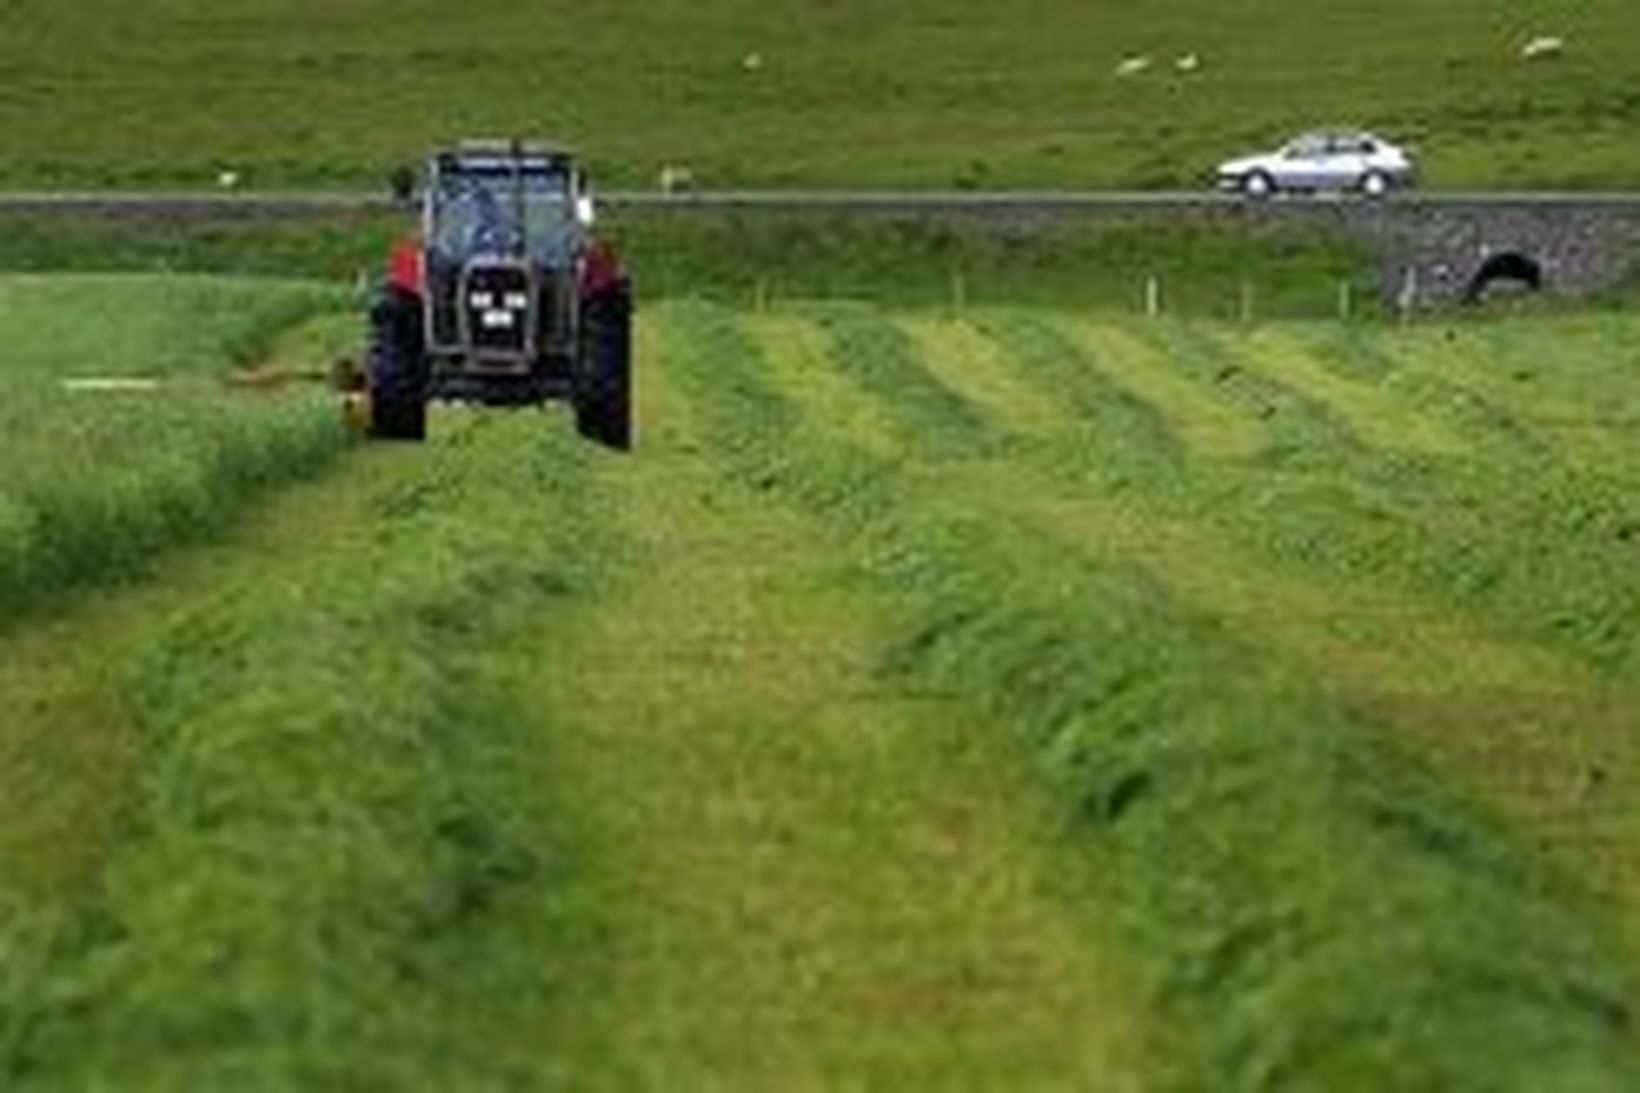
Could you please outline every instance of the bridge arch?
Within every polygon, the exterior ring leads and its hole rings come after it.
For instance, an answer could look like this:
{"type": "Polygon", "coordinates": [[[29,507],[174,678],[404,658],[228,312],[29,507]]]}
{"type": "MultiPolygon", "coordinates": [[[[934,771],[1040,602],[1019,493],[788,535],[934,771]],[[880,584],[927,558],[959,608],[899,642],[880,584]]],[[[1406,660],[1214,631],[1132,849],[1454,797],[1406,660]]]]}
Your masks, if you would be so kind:
{"type": "Polygon", "coordinates": [[[1533,292],[1541,291],[1544,286],[1544,271],[1541,262],[1517,250],[1508,250],[1493,254],[1486,258],[1466,284],[1463,297],[1465,302],[1472,304],[1482,301],[1495,283],[1502,282],[1514,284],[1533,292]]]}

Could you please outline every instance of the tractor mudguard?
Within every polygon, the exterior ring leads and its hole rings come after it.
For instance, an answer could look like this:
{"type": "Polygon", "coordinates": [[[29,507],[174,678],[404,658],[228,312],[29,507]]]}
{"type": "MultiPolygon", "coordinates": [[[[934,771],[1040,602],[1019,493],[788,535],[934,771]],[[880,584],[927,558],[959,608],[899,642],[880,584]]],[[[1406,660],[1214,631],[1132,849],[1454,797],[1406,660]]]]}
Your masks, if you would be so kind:
{"type": "Polygon", "coordinates": [[[425,293],[425,258],[421,242],[416,239],[407,239],[399,242],[393,250],[388,269],[388,284],[412,296],[419,298],[425,293]]]}

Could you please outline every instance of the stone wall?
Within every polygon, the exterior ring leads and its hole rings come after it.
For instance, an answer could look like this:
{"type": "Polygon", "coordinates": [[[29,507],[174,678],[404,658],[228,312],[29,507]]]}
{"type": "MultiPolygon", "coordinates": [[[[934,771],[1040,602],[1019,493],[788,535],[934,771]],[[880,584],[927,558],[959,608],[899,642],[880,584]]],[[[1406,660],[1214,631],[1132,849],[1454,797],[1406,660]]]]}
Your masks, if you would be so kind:
{"type": "Polygon", "coordinates": [[[1539,271],[1543,292],[1564,297],[1586,296],[1609,288],[1640,271],[1640,201],[1513,201],[1492,199],[1470,203],[1447,199],[1395,202],[1376,207],[1354,204],[1341,219],[1348,231],[1366,240],[1379,258],[1381,287],[1386,299],[1419,307],[1437,307],[1459,302],[1480,288],[1476,278],[1500,255],[1519,255],[1539,271]]]}

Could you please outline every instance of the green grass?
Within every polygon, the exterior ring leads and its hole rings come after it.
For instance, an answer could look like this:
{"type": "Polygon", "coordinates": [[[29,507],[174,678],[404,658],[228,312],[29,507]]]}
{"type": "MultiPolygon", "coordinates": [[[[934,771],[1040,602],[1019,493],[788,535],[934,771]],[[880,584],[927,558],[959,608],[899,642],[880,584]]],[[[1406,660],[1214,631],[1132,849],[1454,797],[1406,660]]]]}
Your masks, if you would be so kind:
{"type": "MultiPolygon", "coordinates": [[[[1493,772],[1425,764],[1439,749],[1389,732],[1389,720],[1315,682],[1296,643],[1271,652],[1269,631],[1226,629],[1251,624],[1208,593],[1232,576],[1223,557],[1189,583],[1125,504],[1168,506],[1169,491],[1188,491],[1197,519],[1234,521],[1238,507],[1212,476],[1191,483],[1170,438],[1147,408],[1085,376],[1071,395],[1102,417],[1077,444],[975,434],[972,418],[927,394],[929,380],[892,335],[833,337],[835,367],[883,400],[913,446],[907,463],[886,462],[821,431],[763,375],[765,367],[722,312],[677,312],[702,400],[711,404],[726,470],[852,532],[862,570],[905,610],[905,643],[884,670],[970,701],[1016,733],[1062,790],[1084,837],[1099,850],[1116,904],[1154,984],[1152,1000],[1186,1032],[1174,1078],[1200,1088],[1364,1088],[1563,1083],[1565,1088],[1621,1088],[1635,1078],[1624,1026],[1633,986],[1605,975],[1624,948],[1571,871],[1595,871],[1603,846],[1592,840],[1554,866],[1538,859],[1531,830],[1511,833],[1465,786],[1508,810],[1511,752],[1490,754],[1493,772]]],[[[1245,470],[1266,492],[1284,480],[1279,467],[1245,470]]],[[[1319,501],[1292,516],[1321,526],[1327,511],[1319,501]]],[[[1329,569],[1323,591],[1362,577],[1329,569]]],[[[1278,552],[1270,583],[1298,560],[1278,552]]],[[[1253,385],[1243,398],[1274,398],[1276,389],[1253,385]]],[[[1049,358],[1021,359],[1038,376],[1049,358]]],[[[1517,689],[1547,681],[1514,677],[1517,689]]]]}
{"type": "Polygon", "coordinates": [[[709,416],[679,383],[668,328],[646,323],[645,458],[608,467],[600,482],[619,499],[609,510],[624,538],[619,589],[581,614],[568,641],[556,634],[515,658],[530,708],[559,729],[542,743],[555,777],[545,791],[561,832],[559,922],[577,947],[552,967],[572,990],[545,1045],[572,1088],[1058,1088],[1090,1081],[1113,1090],[1137,1087],[1149,1048],[1166,1038],[1136,1005],[1089,888],[1098,885],[1084,857],[1059,845],[1053,809],[1005,738],[977,730],[969,709],[905,693],[873,670],[884,649],[882,602],[841,570],[842,543],[812,522],[725,483],[717,472],[709,416]]]}
{"type": "Polygon", "coordinates": [[[249,498],[281,483],[314,473],[342,451],[347,441],[332,399],[319,392],[236,394],[224,382],[232,371],[259,362],[278,332],[319,311],[339,305],[336,291],[297,283],[172,278],[14,277],[0,281],[0,464],[8,468],[0,490],[0,603],[9,614],[85,583],[131,577],[161,548],[220,524],[249,498]],[[152,390],[73,390],[64,382],[115,378],[152,380],[152,390]]]}
{"type": "MultiPolygon", "coordinates": [[[[288,498],[240,549],[208,555],[204,574],[175,579],[134,619],[88,610],[102,629],[101,663],[81,685],[105,690],[125,744],[107,828],[92,827],[91,873],[39,892],[48,855],[9,857],[0,885],[8,897],[0,929],[9,977],[0,981],[0,1069],[11,1086],[86,1087],[117,1077],[127,1088],[541,1084],[554,1062],[534,1050],[529,1021],[540,1018],[549,983],[517,958],[533,927],[515,914],[523,892],[533,901],[552,869],[538,831],[539,752],[522,746],[503,695],[484,688],[490,643],[582,591],[598,544],[575,514],[587,452],[562,432],[546,438],[535,421],[522,417],[455,428],[426,454],[394,450],[358,460],[329,488],[288,498]]],[[[49,801],[59,787],[24,783],[15,789],[49,801]]],[[[84,656],[59,647],[58,675],[84,656]]],[[[22,773],[50,777],[25,753],[22,773]]]]}
{"type": "Polygon", "coordinates": [[[414,230],[411,217],[391,214],[341,214],[312,221],[285,222],[248,220],[204,221],[80,216],[25,216],[0,214],[0,268],[9,271],[107,273],[204,273],[327,281],[334,284],[353,284],[360,276],[379,277],[394,243],[414,230]]]}
{"type": "Polygon", "coordinates": [[[341,7],[319,0],[139,5],[83,0],[71,12],[38,0],[7,4],[0,53],[9,86],[0,108],[0,180],[13,185],[209,185],[221,168],[238,168],[249,185],[375,184],[393,164],[418,158],[429,144],[469,134],[551,133],[585,148],[608,183],[649,184],[664,164],[689,164],[701,185],[1136,186],[1195,184],[1215,160],[1316,123],[1366,123],[1424,148],[1432,183],[1451,186],[1632,185],[1638,174],[1631,133],[1640,105],[1628,79],[1640,58],[1634,11],[1624,0],[1598,0],[1551,12],[1525,2],[1354,0],[1315,12],[1268,0],[1231,7],[1189,0],[1141,6],[1037,0],[1002,8],[919,0],[888,9],[804,2],[687,4],[669,0],[637,6],[518,5],[492,0],[460,8],[366,0],[341,7]],[[1518,48],[1536,34],[1565,35],[1567,56],[1534,66],[1518,60],[1518,48]],[[1155,57],[1154,71],[1119,80],[1113,68],[1130,53],[1155,57]],[[1203,68],[1187,78],[1173,73],[1174,58],[1198,53],[1203,68]]]}
{"type": "Polygon", "coordinates": [[[856,302],[659,302],[640,319],[642,446],[621,458],[579,444],[563,414],[440,412],[428,446],[281,448],[264,429],[335,430],[320,403],[250,401],[231,434],[213,433],[221,368],[327,353],[346,339],[345,295],[298,285],[198,279],[20,278],[0,286],[0,329],[15,329],[18,412],[0,455],[40,492],[112,489],[113,425],[82,465],[50,398],[65,371],[160,372],[201,393],[124,468],[159,487],[128,511],[166,511],[197,429],[222,451],[330,473],[278,493],[230,492],[208,510],[243,523],[189,552],[98,503],[87,541],[142,544],[148,581],[60,603],[0,637],[0,1079],[20,1087],[429,1085],[1286,1089],[1462,1088],[1624,1090],[1640,1084],[1640,892],[1634,847],[1640,671],[1632,432],[1633,320],[1607,313],[1437,326],[1146,320],[1057,307],[888,308],[856,302]]]}

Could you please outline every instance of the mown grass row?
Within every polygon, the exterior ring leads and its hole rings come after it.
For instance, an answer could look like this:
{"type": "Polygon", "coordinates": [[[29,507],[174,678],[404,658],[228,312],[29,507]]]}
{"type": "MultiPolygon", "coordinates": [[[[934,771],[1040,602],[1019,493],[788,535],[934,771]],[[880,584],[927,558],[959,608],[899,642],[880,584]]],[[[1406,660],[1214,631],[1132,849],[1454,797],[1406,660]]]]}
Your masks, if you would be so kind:
{"type": "MultiPolygon", "coordinates": [[[[730,313],[695,305],[670,312],[680,365],[720,438],[724,473],[854,534],[860,575],[901,605],[905,628],[898,654],[881,669],[892,679],[973,703],[1028,747],[1063,791],[1071,835],[1102,861],[1123,933],[1154,988],[1154,1001],[1179,1029],[1185,1053],[1162,1079],[1186,1088],[1625,1088],[1640,1078],[1640,1060],[1629,1037],[1631,984],[1621,954],[1577,889],[1542,868],[1490,815],[1322,693],[1299,671],[1247,645],[1171,596],[1142,567],[1011,527],[1001,514],[936,484],[960,479],[969,460],[935,435],[921,455],[941,463],[911,478],[819,426],[769,382],[730,313]]],[[[1073,398],[1141,438],[1097,475],[1105,488],[1150,491],[1154,473],[1178,474],[1174,443],[1144,407],[1080,386],[1073,398]]],[[[887,337],[859,330],[832,340],[840,370],[903,385],[906,427],[921,430],[929,406],[887,337]]],[[[998,491],[1039,490],[1040,477],[1002,466],[998,491]]],[[[857,316],[836,321],[871,326],[883,320],[857,316]]]]}
{"type": "Polygon", "coordinates": [[[552,871],[540,834],[543,770],[506,688],[492,685],[507,634],[568,610],[596,579],[600,531],[589,514],[585,447],[524,415],[446,424],[426,452],[403,453],[395,473],[325,487],[344,491],[337,512],[292,510],[314,547],[267,568],[251,553],[216,576],[209,592],[110,651],[109,685],[136,725],[135,760],[101,872],[79,901],[26,914],[15,901],[0,914],[0,1080],[9,1087],[236,1088],[540,1088],[551,1070],[533,1037],[556,985],[528,959],[552,871]]]}
{"type": "MultiPolygon", "coordinates": [[[[1516,415],[1438,375],[1413,375],[1384,360],[1380,340],[1393,343],[1396,334],[1338,336],[1318,363],[1339,369],[1338,378],[1387,395],[1463,442],[1464,450],[1445,453],[1370,444],[1331,405],[1299,392],[1246,341],[1219,328],[1164,323],[1138,332],[1159,351],[1159,362],[1235,410],[1267,438],[1266,449],[1251,461],[1187,459],[1182,451],[1150,460],[1147,500],[1163,511],[1205,520],[1275,562],[1342,578],[1370,578],[1471,611],[1535,640],[1568,649],[1617,680],[1640,680],[1640,493],[1635,491],[1640,462],[1631,455],[1592,466],[1562,459],[1516,415]]],[[[992,337],[1015,353],[1026,373],[1099,397],[1109,384],[1099,373],[1111,365],[1026,313],[990,315],[983,324],[992,337]]],[[[1108,476],[1111,465],[1135,458],[1135,444],[1144,434],[1126,430],[1093,434],[1105,439],[1081,458],[1059,453],[1067,477],[1108,476]]],[[[1569,343],[1559,368],[1574,369],[1577,355],[1600,351],[1569,343]]]]}
{"type": "MultiPolygon", "coordinates": [[[[1067,394],[1078,418],[1055,435],[1037,433],[1017,446],[1085,515],[1057,522],[1065,534],[1088,533],[1113,506],[1122,514],[1109,536],[1198,607],[1218,614],[1247,639],[1283,649],[1359,707],[1392,724],[1444,773],[1504,809],[1522,833],[1595,890],[1630,931],[1635,918],[1632,812],[1635,570],[1623,512],[1632,509],[1634,454],[1597,463],[1570,458],[1535,432],[1531,395],[1521,404],[1482,400],[1460,384],[1495,366],[1453,348],[1474,333],[1352,327],[1161,330],[1104,340],[1076,336],[1092,323],[1014,312],[981,320],[1021,382],[1067,394]],[[1187,397],[1147,401],[1111,383],[1136,369],[1188,385],[1187,397]],[[1205,448],[1190,426],[1235,411],[1239,442],[1230,451],[1205,448]],[[1249,391],[1274,409],[1269,416],[1248,410],[1249,391]]],[[[1602,352],[1596,339],[1563,340],[1553,367],[1573,375],[1602,352]]]]}
{"type": "Polygon", "coordinates": [[[81,585],[131,576],[162,547],[220,526],[252,496],[316,472],[342,452],[349,442],[332,397],[321,391],[234,393],[224,381],[234,369],[258,362],[280,332],[307,317],[343,304],[334,290],[294,283],[230,282],[191,278],[18,277],[0,283],[0,463],[7,471],[0,485],[0,616],[9,616],[81,585]],[[74,381],[149,381],[148,389],[75,389],[74,381]]]}

